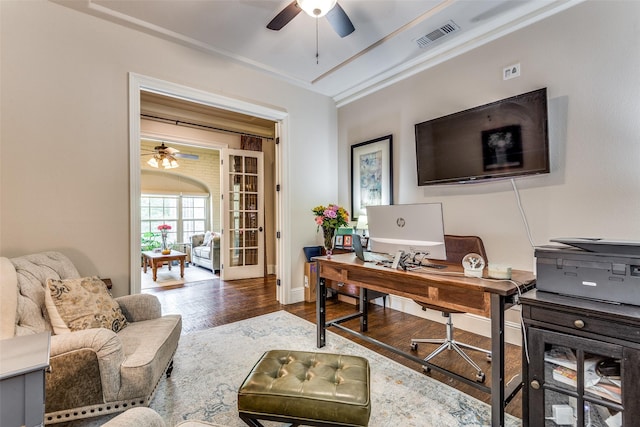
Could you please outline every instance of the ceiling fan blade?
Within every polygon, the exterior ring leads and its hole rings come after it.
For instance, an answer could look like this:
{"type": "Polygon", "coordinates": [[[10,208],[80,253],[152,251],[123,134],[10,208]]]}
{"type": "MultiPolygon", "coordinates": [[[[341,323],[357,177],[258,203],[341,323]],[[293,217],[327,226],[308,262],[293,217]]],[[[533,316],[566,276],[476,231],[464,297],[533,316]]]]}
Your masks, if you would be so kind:
{"type": "Polygon", "coordinates": [[[272,20],[267,26],[267,28],[275,31],[279,31],[281,29],[300,13],[302,9],[298,5],[296,0],[295,0],[287,6],[279,13],[272,20]]]}
{"type": "Polygon", "coordinates": [[[199,156],[195,154],[178,153],[173,155],[175,156],[173,157],[179,158],[183,158],[187,159],[198,160],[199,158],[199,156]]]}
{"type": "Polygon", "coordinates": [[[345,12],[338,3],[325,15],[330,24],[339,36],[343,38],[347,36],[352,33],[355,29],[351,21],[345,12]]]}

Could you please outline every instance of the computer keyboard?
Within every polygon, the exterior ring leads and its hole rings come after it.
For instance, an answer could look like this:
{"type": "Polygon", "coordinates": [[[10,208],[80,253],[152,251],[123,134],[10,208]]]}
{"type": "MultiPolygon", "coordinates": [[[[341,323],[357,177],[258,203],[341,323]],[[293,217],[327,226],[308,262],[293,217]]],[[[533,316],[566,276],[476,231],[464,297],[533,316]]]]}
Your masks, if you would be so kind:
{"type": "Polygon", "coordinates": [[[421,267],[431,268],[438,269],[443,269],[447,267],[446,265],[434,264],[427,263],[425,264],[420,264],[421,267]]]}

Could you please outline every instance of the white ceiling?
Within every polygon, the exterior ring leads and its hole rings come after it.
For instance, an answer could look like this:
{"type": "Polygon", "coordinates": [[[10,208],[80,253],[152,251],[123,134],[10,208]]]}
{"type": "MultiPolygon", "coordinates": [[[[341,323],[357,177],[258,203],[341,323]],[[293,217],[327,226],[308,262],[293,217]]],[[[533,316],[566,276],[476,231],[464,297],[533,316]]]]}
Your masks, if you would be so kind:
{"type": "Polygon", "coordinates": [[[316,19],[302,12],[278,32],[265,27],[292,0],[51,0],[86,13],[215,54],[219,54],[333,98],[340,105],[403,78],[579,3],[583,0],[338,0],[355,27],[355,31],[343,39],[338,36],[324,17],[318,20],[318,63],[316,63],[316,19]],[[415,41],[453,20],[459,30],[421,48],[415,41]]]}

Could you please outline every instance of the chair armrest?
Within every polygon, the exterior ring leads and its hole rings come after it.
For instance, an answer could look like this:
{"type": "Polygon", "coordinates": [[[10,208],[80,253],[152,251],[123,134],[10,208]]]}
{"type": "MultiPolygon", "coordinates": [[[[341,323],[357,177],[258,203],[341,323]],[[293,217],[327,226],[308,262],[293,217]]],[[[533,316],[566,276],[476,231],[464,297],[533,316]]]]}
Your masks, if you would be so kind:
{"type": "Polygon", "coordinates": [[[160,415],[152,409],[147,407],[137,407],[128,410],[102,425],[102,427],[129,427],[133,426],[146,427],[165,427],[165,423],[160,415]]]}
{"type": "MultiPolygon", "coordinates": [[[[121,341],[115,332],[105,328],[93,328],[64,334],[54,335],[51,338],[50,357],[59,359],[68,357],[70,361],[65,367],[65,376],[69,376],[74,366],[71,362],[79,351],[91,351],[95,353],[100,371],[100,377],[104,398],[108,400],[116,399],[120,386],[120,368],[125,359],[124,350],[121,341]]],[[[53,376],[57,372],[52,372],[53,376]]]]}
{"type": "Polygon", "coordinates": [[[128,322],[135,322],[153,319],[161,317],[162,314],[160,301],[156,296],[148,294],[134,294],[115,298],[122,310],[128,322]]]}

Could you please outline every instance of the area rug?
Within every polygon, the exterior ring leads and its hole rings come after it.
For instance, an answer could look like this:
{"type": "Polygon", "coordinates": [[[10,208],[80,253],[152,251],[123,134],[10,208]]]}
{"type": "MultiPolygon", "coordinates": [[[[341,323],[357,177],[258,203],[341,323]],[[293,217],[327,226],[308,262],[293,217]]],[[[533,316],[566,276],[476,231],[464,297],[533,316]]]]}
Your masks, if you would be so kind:
{"type": "Polygon", "coordinates": [[[141,270],[141,288],[144,289],[156,288],[179,285],[194,282],[214,279],[218,277],[210,270],[192,265],[185,267],[183,279],[180,276],[180,265],[174,265],[170,271],[166,265],[157,270],[157,280],[153,282],[153,274],[151,268],[148,268],[146,274],[141,270]]]}
{"type": "MultiPolygon", "coordinates": [[[[176,353],[173,373],[170,378],[161,380],[150,406],[162,416],[170,427],[183,420],[202,420],[234,427],[247,427],[237,416],[237,389],[252,367],[264,352],[271,349],[283,349],[330,352],[363,356],[369,360],[371,368],[372,409],[369,427],[435,427],[490,426],[490,407],[476,399],[464,394],[449,386],[391,360],[332,332],[327,330],[327,345],[321,349],[316,349],[316,328],[314,324],[284,311],[280,311],[182,336],[176,353]]],[[[507,414],[504,425],[512,427],[522,425],[520,420],[507,414]]],[[[107,420],[105,419],[72,424],[76,426],[97,426],[107,420]]],[[[281,426],[277,422],[268,426],[281,426]]]]}

